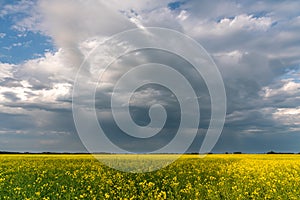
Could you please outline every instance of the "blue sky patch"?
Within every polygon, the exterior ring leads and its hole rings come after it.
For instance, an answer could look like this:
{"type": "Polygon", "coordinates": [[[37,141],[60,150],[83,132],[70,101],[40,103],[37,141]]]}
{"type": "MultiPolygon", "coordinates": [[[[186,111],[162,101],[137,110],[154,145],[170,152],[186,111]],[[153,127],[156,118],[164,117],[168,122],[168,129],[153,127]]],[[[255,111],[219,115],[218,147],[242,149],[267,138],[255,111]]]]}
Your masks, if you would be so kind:
{"type": "Polygon", "coordinates": [[[13,28],[15,20],[19,19],[24,15],[20,14],[16,17],[16,16],[7,15],[0,18],[0,63],[7,63],[16,64],[21,63],[27,60],[43,56],[46,51],[53,51],[54,47],[52,43],[51,38],[45,36],[39,33],[35,33],[31,31],[20,31],[13,28]]]}
{"type": "Polygon", "coordinates": [[[184,4],[184,2],[178,1],[174,2],[172,2],[168,4],[168,8],[171,10],[175,10],[180,8],[180,6],[184,4]]]}

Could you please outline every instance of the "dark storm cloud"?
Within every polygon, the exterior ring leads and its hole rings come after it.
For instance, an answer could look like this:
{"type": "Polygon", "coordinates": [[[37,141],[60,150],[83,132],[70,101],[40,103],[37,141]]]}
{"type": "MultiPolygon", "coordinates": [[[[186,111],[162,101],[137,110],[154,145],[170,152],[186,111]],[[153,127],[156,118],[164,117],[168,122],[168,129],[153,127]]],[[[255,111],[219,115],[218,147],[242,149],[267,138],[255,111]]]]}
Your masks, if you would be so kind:
{"type": "MultiPolygon", "coordinates": [[[[64,113],[70,113],[71,111],[71,105],[65,106],[63,106],[59,104],[55,104],[39,103],[22,103],[18,102],[17,104],[11,103],[7,103],[3,104],[4,106],[12,108],[16,108],[21,107],[21,108],[29,111],[40,110],[53,112],[64,113]]],[[[70,103],[69,101],[68,105],[70,103]]]]}
{"type": "Polygon", "coordinates": [[[32,126],[32,122],[31,119],[27,118],[28,117],[24,114],[16,114],[0,113],[0,124],[2,129],[7,130],[19,130],[26,129],[32,126]]]}
{"type": "MultiPolygon", "coordinates": [[[[169,52],[150,49],[145,49],[139,52],[138,57],[132,58],[130,54],[118,59],[118,62],[111,64],[109,71],[107,71],[102,75],[103,77],[110,76],[109,82],[102,83],[105,87],[97,89],[96,98],[96,105],[99,122],[103,121],[101,127],[108,133],[108,137],[112,140],[117,140],[118,146],[122,146],[124,148],[130,148],[130,151],[153,151],[159,149],[163,144],[167,144],[174,136],[177,131],[181,116],[180,106],[175,94],[167,88],[154,84],[149,84],[139,87],[131,96],[129,104],[130,113],[131,117],[136,124],[140,126],[147,126],[150,122],[149,111],[151,106],[155,104],[163,105],[167,113],[167,120],[162,132],[158,136],[145,141],[143,139],[137,140],[136,138],[128,137],[128,135],[120,130],[114,122],[114,120],[111,115],[107,116],[107,113],[111,107],[110,106],[110,100],[114,84],[118,80],[120,75],[125,74],[125,72],[121,73],[123,68],[126,72],[126,68],[131,69],[132,66],[137,66],[146,63],[158,63],[170,66],[185,77],[193,88],[197,96],[191,98],[196,98],[200,106],[201,118],[199,128],[207,129],[210,118],[210,99],[206,85],[204,81],[191,64],[183,58],[169,52]],[[115,71],[119,72],[114,76],[115,71]]],[[[186,96],[182,103],[188,103],[188,96],[186,96]]],[[[171,79],[174,77],[170,76],[165,79],[171,79]]],[[[133,79],[139,79],[139,77],[133,77],[133,79]]],[[[174,87],[180,87],[180,85],[174,85],[174,87]]],[[[191,112],[190,118],[194,117],[191,112]]],[[[151,78],[151,73],[147,75],[151,78]]],[[[119,96],[122,98],[122,92],[119,96]]]]}

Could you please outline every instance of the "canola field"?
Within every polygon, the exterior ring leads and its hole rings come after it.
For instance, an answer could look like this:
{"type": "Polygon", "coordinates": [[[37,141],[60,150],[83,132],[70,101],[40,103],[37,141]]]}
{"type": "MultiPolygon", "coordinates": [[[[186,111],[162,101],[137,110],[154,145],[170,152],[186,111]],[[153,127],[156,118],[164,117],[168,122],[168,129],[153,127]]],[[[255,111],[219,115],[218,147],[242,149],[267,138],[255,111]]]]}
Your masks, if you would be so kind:
{"type": "MultiPolygon", "coordinates": [[[[145,173],[133,173],[123,172],[107,167],[90,155],[0,155],[0,199],[96,199],[212,199],[300,199],[300,155],[211,155],[201,158],[197,155],[185,155],[175,162],[164,168],[156,171],[145,173]]],[[[130,161],[130,156],[122,155],[105,155],[114,159],[118,156],[118,162],[122,162],[122,156],[130,161]]],[[[151,155],[152,160],[161,155],[151,155]]],[[[149,159],[149,155],[145,156],[145,160],[149,159]]]]}

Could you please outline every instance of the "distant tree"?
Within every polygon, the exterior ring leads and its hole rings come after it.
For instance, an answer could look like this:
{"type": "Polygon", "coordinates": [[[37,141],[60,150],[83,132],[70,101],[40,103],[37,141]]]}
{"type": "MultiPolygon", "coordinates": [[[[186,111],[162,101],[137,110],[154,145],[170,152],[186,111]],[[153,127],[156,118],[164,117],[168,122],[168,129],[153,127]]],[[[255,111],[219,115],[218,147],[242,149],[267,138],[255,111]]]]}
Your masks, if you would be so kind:
{"type": "Polygon", "coordinates": [[[242,152],[233,152],[233,154],[242,154],[242,152]]]}

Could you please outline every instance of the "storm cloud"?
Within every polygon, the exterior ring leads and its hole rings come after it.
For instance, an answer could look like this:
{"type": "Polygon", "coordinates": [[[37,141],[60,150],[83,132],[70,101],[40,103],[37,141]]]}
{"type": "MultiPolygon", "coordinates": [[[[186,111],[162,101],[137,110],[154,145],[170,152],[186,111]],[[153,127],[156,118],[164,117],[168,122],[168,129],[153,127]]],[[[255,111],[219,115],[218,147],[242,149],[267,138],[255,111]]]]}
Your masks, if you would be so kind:
{"type": "MultiPolygon", "coordinates": [[[[10,29],[16,31],[21,35],[32,33],[44,36],[53,45],[53,49],[40,52],[41,56],[34,58],[28,57],[21,62],[13,63],[5,62],[1,51],[0,62],[0,150],[19,151],[86,151],[79,138],[72,116],[72,93],[74,81],[79,68],[95,47],[104,43],[113,35],[133,28],[158,27],[174,29],[191,37],[204,47],[218,67],[224,82],[227,98],[227,109],[225,125],[221,136],[213,151],[217,152],[236,151],[248,152],[285,151],[300,152],[300,57],[300,4],[296,1],[267,1],[261,2],[245,1],[241,2],[231,1],[199,1],[195,0],[178,2],[170,1],[100,1],[93,0],[83,1],[48,1],[44,0],[30,1],[23,0],[12,3],[1,3],[0,20],[5,20],[8,16],[12,18],[10,29]]],[[[107,77],[106,85],[97,88],[95,102],[98,117],[110,133],[109,137],[116,139],[118,144],[131,151],[144,147],[148,150],[158,148],[173,138],[172,130],[177,128],[180,113],[177,100],[168,89],[153,84],[139,88],[131,100],[131,117],[139,125],[150,124],[148,111],[151,106],[158,103],[168,107],[169,117],[166,122],[165,133],[150,141],[143,143],[138,141],[134,142],[127,137],[123,137],[108,111],[111,107],[110,98],[113,87],[109,85],[124,71],[118,70],[117,63],[114,70],[107,77]]],[[[187,61],[166,52],[148,50],[136,55],[130,59],[123,58],[118,60],[124,68],[148,62],[156,62],[171,66],[184,73],[186,78],[191,81],[199,99],[201,117],[197,136],[188,151],[198,152],[208,127],[211,114],[211,104],[209,92],[201,76],[196,76],[193,69],[187,61]]],[[[119,46],[103,46],[105,54],[101,54],[85,66],[83,77],[97,81],[99,77],[98,63],[110,61],[117,53],[130,48],[130,44],[123,43],[119,46]]],[[[90,88],[95,85],[83,79],[82,87],[90,88]]],[[[3,45],[10,32],[0,34],[3,45]]],[[[86,103],[91,99],[84,99],[85,92],[83,88],[82,97],[86,103]]],[[[174,48],[178,48],[174,42],[174,48]]]]}

